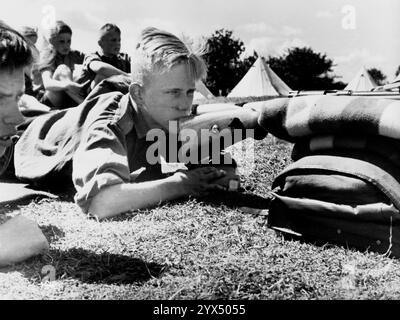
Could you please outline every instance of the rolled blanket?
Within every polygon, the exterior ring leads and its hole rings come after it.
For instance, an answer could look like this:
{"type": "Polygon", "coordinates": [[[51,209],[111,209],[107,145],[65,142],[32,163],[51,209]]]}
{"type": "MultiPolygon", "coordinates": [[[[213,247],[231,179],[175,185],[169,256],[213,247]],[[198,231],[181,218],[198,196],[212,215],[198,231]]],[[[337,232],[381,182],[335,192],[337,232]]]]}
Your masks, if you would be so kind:
{"type": "Polygon", "coordinates": [[[292,153],[293,163],[280,173],[275,179],[272,185],[275,195],[271,202],[269,209],[268,226],[285,233],[302,235],[311,239],[337,243],[384,253],[390,252],[395,256],[400,257],[400,123],[400,101],[383,98],[355,96],[329,96],[315,95],[280,99],[263,102],[258,120],[259,124],[268,132],[282,139],[295,143],[292,153]]]}
{"type": "Polygon", "coordinates": [[[295,161],[305,156],[316,154],[321,154],[321,152],[331,150],[331,151],[338,150],[336,151],[357,150],[363,152],[367,152],[379,155],[391,162],[396,166],[400,166],[400,141],[398,140],[381,136],[362,136],[356,135],[352,136],[336,135],[323,135],[319,136],[316,136],[304,138],[294,144],[291,157],[295,161]]]}
{"type": "Polygon", "coordinates": [[[371,97],[343,96],[333,96],[317,95],[271,100],[263,103],[258,121],[261,126],[276,137],[292,142],[294,142],[303,137],[317,135],[335,134],[358,135],[379,135],[400,140],[400,101],[391,99],[379,99],[371,97]]]}
{"type": "Polygon", "coordinates": [[[354,205],[352,206],[376,203],[390,203],[389,199],[377,188],[373,185],[357,177],[348,176],[329,172],[322,174],[317,170],[313,175],[311,170],[307,174],[301,173],[286,176],[280,190],[288,197],[297,198],[310,198],[317,200],[331,202],[337,204],[354,205]]]}
{"type": "Polygon", "coordinates": [[[399,168],[385,161],[382,157],[364,152],[346,152],[341,154],[334,149],[331,154],[306,156],[288,166],[274,181],[272,186],[274,193],[269,207],[268,226],[285,234],[297,235],[321,244],[332,243],[386,254],[390,252],[396,257],[400,257],[400,181],[395,178],[399,176],[399,168]]]}
{"type": "MultiPolygon", "coordinates": [[[[340,175],[360,179],[374,186],[393,203],[398,210],[400,210],[400,171],[399,167],[394,165],[381,156],[366,152],[348,151],[342,152],[336,151],[328,151],[323,154],[304,157],[285,168],[273,181],[272,190],[280,186],[284,189],[284,180],[289,176],[296,176],[316,174],[324,176],[331,175],[340,175]]],[[[338,194],[343,195],[347,188],[351,188],[356,185],[352,182],[348,186],[344,186],[332,188],[332,184],[325,183],[325,189],[331,188],[331,196],[337,198],[335,194],[337,190],[341,190],[338,194]]],[[[302,190],[301,195],[304,197],[310,188],[309,178],[303,180],[307,182],[307,189],[302,190]]],[[[305,182],[297,181],[298,186],[297,190],[301,189],[301,185],[306,186],[305,182]]],[[[323,190],[318,186],[319,182],[314,184],[314,192],[318,189],[323,190]]],[[[294,183],[290,182],[286,187],[293,187],[294,183]]],[[[316,194],[308,192],[310,198],[316,194]]],[[[341,203],[349,203],[348,199],[341,203]]],[[[369,201],[361,201],[362,205],[369,201]]],[[[366,196],[375,192],[371,192],[364,195],[366,196]]],[[[383,201],[382,200],[374,197],[375,200],[383,201]]],[[[354,192],[359,194],[358,189],[354,192]]],[[[362,185],[357,185],[357,189],[362,185]]],[[[346,182],[342,179],[342,183],[346,182]]]]}

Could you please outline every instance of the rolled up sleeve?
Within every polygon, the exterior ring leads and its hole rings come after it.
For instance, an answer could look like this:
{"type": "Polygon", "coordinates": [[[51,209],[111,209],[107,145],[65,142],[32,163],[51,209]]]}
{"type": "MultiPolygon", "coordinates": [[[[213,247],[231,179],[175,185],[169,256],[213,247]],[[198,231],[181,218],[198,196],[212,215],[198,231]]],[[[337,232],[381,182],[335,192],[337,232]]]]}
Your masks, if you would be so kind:
{"type": "Polygon", "coordinates": [[[80,145],[73,158],[73,181],[77,192],[75,196],[75,201],[82,209],[86,214],[88,212],[92,199],[102,190],[107,187],[123,183],[128,183],[130,180],[130,173],[124,135],[116,124],[112,121],[103,119],[103,120],[94,122],[87,130],[83,136],[80,145]]]}

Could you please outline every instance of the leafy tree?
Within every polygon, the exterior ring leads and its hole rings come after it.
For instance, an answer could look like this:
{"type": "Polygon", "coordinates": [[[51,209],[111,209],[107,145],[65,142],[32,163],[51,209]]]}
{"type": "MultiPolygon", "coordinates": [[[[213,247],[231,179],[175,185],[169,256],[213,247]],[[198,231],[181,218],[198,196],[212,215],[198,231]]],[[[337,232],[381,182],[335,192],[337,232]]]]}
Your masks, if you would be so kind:
{"type": "Polygon", "coordinates": [[[400,73],[400,66],[399,66],[395,73],[396,78],[400,73]]]}
{"type": "Polygon", "coordinates": [[[385,81],[387,77],[387,76],[382,73],[382,71],[376,68],[372,68],[367,70],[377,85],[383,85],[387,82],[385,81]]]}
{"type": "Polygon", "coordinates": [[[322,90],[343,89],[345,85],[343,82],[336,82],[334,78],[339,78],[332,74],[334,65],[332,60],[327,58],[326,54],[317,53],[308,47],[298,48],[300,47],[289,48],[284,55],[277,57],[269,57],[267,60],[270,66],[285,83],[294,90],[322,90]]]}
{"type": "Polygon", "coordinates": [[[208,66],[208,75],[206,83],[207,86],[213,94],[217,95],[221,92],[222,95],[226,95],[237,84],[257,58],[257,54],[255,53],[251,56],[241,60],[241,55],[245,50],[244,43],[239,39],[233,38],[233,32],[229,30],[221,29],[215,31],[207,40],[207,52],[204,57],[208,66]]]}

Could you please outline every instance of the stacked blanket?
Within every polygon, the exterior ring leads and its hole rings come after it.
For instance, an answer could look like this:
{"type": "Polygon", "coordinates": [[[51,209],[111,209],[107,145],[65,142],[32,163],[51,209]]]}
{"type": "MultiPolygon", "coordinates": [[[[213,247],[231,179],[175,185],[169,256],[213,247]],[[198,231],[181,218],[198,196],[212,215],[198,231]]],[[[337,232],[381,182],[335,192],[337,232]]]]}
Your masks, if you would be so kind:
{"type": "Polygon", "coordinates": [[[288,141],[295,142],[304,137],[332,134],[351,135],[364,135],[382,136],[396,139],[400,139],[400,101],[388,99],[365,97],[339,96],[308,96],[273,100],[264,102],[259,119],[259,123],[270,132],[277,137],[288,141]]]}
{"type": "Polygon", "coordinates": [[[400,231],[395,235],[393,227],[400,228],[400,101],[373,97],[364,97],[316,95],[290,98],[282,98],[259,103],[255,107],[260,112],[259,124],[274,136],[294,143],[292,154],[293,163],[286,168],[274,181],[272,188],[276,190],[275,198],[270,209],[270,226],[281,228],[289,228],[294,232],[343,243],[367,247],[383,252],[389,247],[396,255],[400,255],[400,231]],[[387,245],[381,246],[384,241],[387,245]]]}

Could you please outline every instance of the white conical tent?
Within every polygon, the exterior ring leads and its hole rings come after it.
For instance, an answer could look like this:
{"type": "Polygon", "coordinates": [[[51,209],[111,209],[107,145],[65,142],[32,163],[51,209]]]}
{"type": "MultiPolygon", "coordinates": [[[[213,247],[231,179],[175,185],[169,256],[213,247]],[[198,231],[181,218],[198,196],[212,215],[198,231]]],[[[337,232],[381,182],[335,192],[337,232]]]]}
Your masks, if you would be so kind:
{"type": "Polygon", "coordinates": [[[194,93],[194,100],[199,99],[206,99],[213,98],[214,96],[205,85],[201,80],[196,82],[196,90],[194,93]]]}
{"type": "Polygon", "coordinates": [[[373,79],[364,66],[360,68],[355,77],[351,80],[345,88],[344,90],[361,91],[369,91],[377,86],[377,85],[373,79]]]}
{"type": "Polygon", "coordinates": [[[228,97],[270,96],[275,96],[288,95],[291,90],[276,74],[269,66],[262,57],[259,57],[254,63],[249,70],[241,80],[235,87],[228,95],[228,97]]]}

